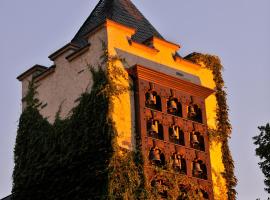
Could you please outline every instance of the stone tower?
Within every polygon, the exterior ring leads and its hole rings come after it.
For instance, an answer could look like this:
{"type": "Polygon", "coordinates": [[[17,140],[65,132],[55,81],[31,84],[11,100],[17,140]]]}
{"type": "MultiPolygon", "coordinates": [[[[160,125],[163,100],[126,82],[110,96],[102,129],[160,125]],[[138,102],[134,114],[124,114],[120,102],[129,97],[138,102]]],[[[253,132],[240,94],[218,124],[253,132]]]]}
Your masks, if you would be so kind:
{"type": "Polygon", "coordinates": [[[112,100],[113,107],[111,116],[118,134],[117,142],[120,148],[129,151],[140,151],[143,159],[143,169],[148,185],[159,188],[160,198],[166,199],[169,194],[168,189],[175,186],[182,192],[178,199],[185,199],[192,185],[196,185],[196,193],[203,199],[229,199],[230,187],[224,175],[226,171],[221,141],[209,139],[209,129],[217,129],[216,121],[217,99],[215,94],[216,84],[212,71],[203,63],[195,63],[180,56],[177,52],[181,47],[177,44],[167,41],[150,23],[140,12],[130,0],[100,0],[88,18],[70,42],[48,57],[54,62],[53,66],[47,67],[39,65],[35,65],[18,77],[22,84],[22,98],[27,94],[29,81],[33,79],[38,86],[38,99],[46,104],[40,108],[40,113],[52,123],[61,104],[61,117],[66,118],[76,104],[76,100],[83,92],[91,87],[94,82],[86,66],[97,66],[104,51],[101,40],[105,45],[106,51],[110,57],[116,56],[125,59],[126,65],[117,61],[117,67],[125,70],[128,80],[122,79],[120,84],[127,85],[132,84],[135,89],[124,93],[112,100]],[[177,184],[169,183],[166,173],[181,177],[177,184]],[[156,173],[157,169],[164,172],[160,174],[156,173]]]}

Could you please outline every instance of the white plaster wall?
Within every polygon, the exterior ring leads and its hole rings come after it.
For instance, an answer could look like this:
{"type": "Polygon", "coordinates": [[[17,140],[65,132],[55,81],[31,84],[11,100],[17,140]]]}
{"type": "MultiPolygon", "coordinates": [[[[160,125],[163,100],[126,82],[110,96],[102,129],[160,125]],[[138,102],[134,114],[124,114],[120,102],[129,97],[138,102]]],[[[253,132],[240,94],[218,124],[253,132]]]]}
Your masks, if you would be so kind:
{"type": "MultiPolygon", "coordinates": [[[[54,122],[56,112],[61,108],[61,117],[67,117],[74,106],[76,105],[75,102],[81,94],[87,90],[90,90],[92,86],[92,79],[91,74],[88,68],[89,65],[96,67],[100,62],[100,56],[103,54],[102,49],[101,40],[106,41],[107,35],[106,30],[107,29],[103,28],[93,34],[89,38],[90,46],[88,51],[81,55],[76,58],[70,62],[65,58],[69,53],[63,54],[56,59],[54,64],[56,65],[55,72],[51,74],[37,82],[38,87],[37,91],[39,100],[44,104],[48,105],[40,110],[41,114],[45,117],[52,123],[54,122]]],[[[27,84],[24,80],[23,85],[23,94],[25,94],[27,90],[27,84]]]]}
{"type": "MultiPolygon", "coordinates": [[[[23,99],[26,95],[28,90],[29,84],[29,83],[32,79],[32,75],[31,75],[27,77],[22,81],[22,99],[23,101],[23,99]]],[[[22,109],[24,109],[26,106],[26,102],[22,101],[22,109]]]]}

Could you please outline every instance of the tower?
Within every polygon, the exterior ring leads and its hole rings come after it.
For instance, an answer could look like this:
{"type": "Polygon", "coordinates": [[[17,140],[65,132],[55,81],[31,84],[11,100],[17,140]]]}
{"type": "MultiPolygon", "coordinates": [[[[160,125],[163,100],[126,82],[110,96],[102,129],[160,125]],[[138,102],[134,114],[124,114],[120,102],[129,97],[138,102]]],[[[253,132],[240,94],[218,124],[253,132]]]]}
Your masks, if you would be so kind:
{"type": "Polygon", "coordinates": [[[117,58],[113,66],[123,71],[126,78],[115,78],[118,85],[127,87],[131,85],[133,89],[119,94],[117,98],[111,97],[110,103],[111,109],[110,117],[117,132],[117,144],[121,150],[122,154],[132,151],[140,152],[142,172],[147,190],[153,190],[158,197],[166,199],[170,197],[184,199],[190,194],[203,199],[229,199],[230,187],[223,175],[227,173],[224,162],[224,153],[222,149],[222,141],[209,141],[209,129],[216,129],[216,112],[218,104],[215,92],[216,84],[214,80],[214,73],[207,67],[207,63],[193,63],[194,54],[184,58],[177,53],[181,46],[165,40],[162,36],[139,11],[130,0],[101,0],[84,23],[70,43],[69,43],[48,57],[55,63],[49,68],[39,65],[34,66],[22,74],[18,78],[22,83],[22,93],[23,97],[27,94],[29,81],[33,80],[38,85],[37,92],[38,99],[45,103],[38,111],[52,123],[61,105],[61,116],[65,119],[76,104],[76,100],[85,90],[89,90],[94,83],[93,77],[88,73],[87,66],[94,66],[101,65],[104,70],[108,72],[109,76],[114,77],[111,71],[100,63],[100,57],[105,54],[110,58],[117,58]],[[121,60],[125,60],[125,65],[121,60]]]}

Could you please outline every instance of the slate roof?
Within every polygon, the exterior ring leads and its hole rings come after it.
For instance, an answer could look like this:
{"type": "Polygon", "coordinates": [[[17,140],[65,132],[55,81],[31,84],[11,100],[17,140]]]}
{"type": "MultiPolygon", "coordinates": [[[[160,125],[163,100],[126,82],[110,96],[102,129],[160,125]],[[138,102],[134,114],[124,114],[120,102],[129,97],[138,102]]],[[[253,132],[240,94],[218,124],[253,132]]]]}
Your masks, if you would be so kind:
{"type": "Polygon", "coordinates": [[[2,199],[3,200],[11,200],[11,195],[8,196],[2,199]]]}
{"type": "Polygon", "coordinates": [[[142,14],[130,0],[100,0],[99,2],[85,22],[74,37],[71,42],[81,47],[87,44],[87,41],[83,37],[93,29],[105,22],[106,18],[116,22],[136,29],[137,31],[135,35],[131,38],[135,41],[141,43],[153,36],[163,39],[161,35],[151,24],[142,14]]]}

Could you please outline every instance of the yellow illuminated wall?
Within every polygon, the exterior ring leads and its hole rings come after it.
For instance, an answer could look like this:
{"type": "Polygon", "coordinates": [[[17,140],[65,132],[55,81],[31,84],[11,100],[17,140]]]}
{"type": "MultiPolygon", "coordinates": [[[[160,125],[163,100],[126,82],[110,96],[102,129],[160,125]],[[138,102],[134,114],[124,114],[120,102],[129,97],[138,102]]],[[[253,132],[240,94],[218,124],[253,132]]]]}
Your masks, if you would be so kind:
{"type": "MultiPolygon", "coordinates": [[[[146,46],[140,44],[129,42],[129,38],[134,34],[136,30],[129,28],[108,20],[106,24],[108,41],[108,51],[110,55],[117,55],[117,51],[118,49],[154,62],[168,66],[161,71],[165,74],[167,69],[176,69],[199,77],[202,85],[215,90],[215,84],[213,80],[213,76],[211,71],[200,66],[189,62],[183,59],[174,60],[173,56],[179,47],[170,43],[156,39],[153,40],[153,45],[156,50],[154,50],[146,46]]],[[[132,92],[128,92],[117,98],[113,98],[112,109],[111,115],[119,135],[118,140],[119,145],[125,148],[134,149],[134,128],[135,124],[133,95],[132,92]]],[[[227,194],[226,184],[225,180],[222,176],[224,169],[222,158],[221,143],[212,141],[210,144],[210,151],[212,171],[212,176],[214,187],[214,195],[215,199],[220,200],[227,199],[226,192],[227,194]]],[[[213,94],[206,99],[206,108],[207,120],[209,128],[216,128],[216,101],[215,94],[213,94]]],[[[127,59],[130,66],[137,64],[138,60],[127,59]]],[[[128,81],[123,79],[120,84],[129,85],[128,81]]],[[[124,67],[121,63],[117,63],[119,68],[124,69],[124,67]]]]}

